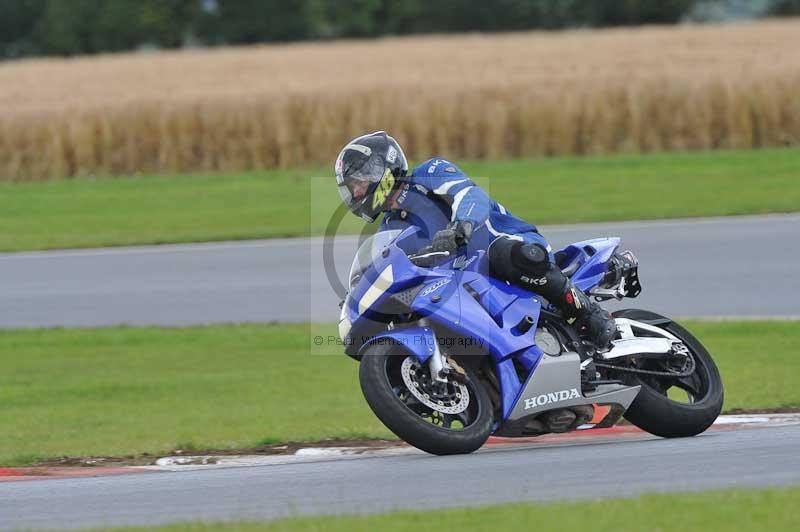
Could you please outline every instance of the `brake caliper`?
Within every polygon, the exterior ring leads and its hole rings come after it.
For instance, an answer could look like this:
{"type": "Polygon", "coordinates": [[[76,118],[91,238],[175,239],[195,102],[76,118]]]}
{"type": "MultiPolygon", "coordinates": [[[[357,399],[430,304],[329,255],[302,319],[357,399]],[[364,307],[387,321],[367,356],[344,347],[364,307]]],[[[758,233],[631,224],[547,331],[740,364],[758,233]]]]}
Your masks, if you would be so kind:
{"type": "Polygon", "coordinates": [[[465,370],[456,362],[454,358],[450,357],[446,357],[446,363],[450,370],[447,376],[454,381],[461,384],[467,384],[469,380],[465,370]]]}

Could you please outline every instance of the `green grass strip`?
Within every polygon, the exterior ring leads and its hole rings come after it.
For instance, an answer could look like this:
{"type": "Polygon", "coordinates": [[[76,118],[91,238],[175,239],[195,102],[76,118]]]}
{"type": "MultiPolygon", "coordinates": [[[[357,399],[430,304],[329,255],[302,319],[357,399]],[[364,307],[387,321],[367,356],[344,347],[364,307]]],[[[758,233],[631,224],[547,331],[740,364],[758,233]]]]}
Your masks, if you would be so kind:
{"type": "MultiPolygon", "coordinates": [[[[329,168],[321,169],[204,175],[152,176],[129,178],[81,179],[24,184],[0,183],[0,251],[245,239],[321,234],[339,200],[329,168]]],[[[567,223],[800,211],[800,149],[769,150],[527,160],[464,163],[462,168],[514,213],[536,224],[567,223]]],[[[342,230],[355,233],[363,226],[359,219],[348,215],[342,230]]]]}
{"type": "MultiPolygon", "coordinates": [[[[772,532],[795,531],[800,520],[800,487],[766,490],[744,489],[695,493],[646,495],[634,498],[540,504],[520,503],[444,510],[404,511],[362,517],[314,517],[286,519],[267,523],[204,523],[182,524],[147,529],[161,532],[178,531],[268,532],[275,531],[297,532],[348,531],[417,532],[421,530],[436,530],[440,532],[519,530],[618,532],[755,531],[768,530],[772,532]]],[[[116,530],[144,530],[140,528],[121,528],[116,530]]]]}
{"type": "MultiPolygon", "coordinates": [[[[319,355],[312,345],[312,335],[335,335],[334,326],[282,325],[202,326],[182,329],[143,328],[71,329],[2,331],[0,341],[0,465],[22,465],[60,456],[123,456],[166,453],[172,450],[235,449],[276,442],[317,440],[327,438],[392,437],[370,411],[359,390],[356,362],[342,355],[319,355]]],[[[720,367],[726,387],[725,409],[800,407],[800,357],[796,356],[800,339],[800,322],[688,322],[688,327],[708,346],[720,367]]]]}

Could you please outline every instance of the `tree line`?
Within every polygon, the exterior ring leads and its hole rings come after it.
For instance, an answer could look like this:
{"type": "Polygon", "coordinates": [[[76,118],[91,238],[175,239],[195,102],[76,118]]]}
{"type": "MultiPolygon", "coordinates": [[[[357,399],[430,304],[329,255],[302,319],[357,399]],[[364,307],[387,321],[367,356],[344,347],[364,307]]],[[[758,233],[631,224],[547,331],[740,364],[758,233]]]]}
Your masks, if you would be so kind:
{"type": "MultiPolygon", "coordinates": [[[[66,56],[151,48],[170,48],[254,43],[435,33],[618,26],[649,24],[671,24],[685,19],[699,4],[736,5],[736,0],[185,0],[0,0],[0,59],[44,55],[66,56]]],[[[760,0],[763,8],[759,14],[774,15],[800,14],[800,0],[760,0]]]]}

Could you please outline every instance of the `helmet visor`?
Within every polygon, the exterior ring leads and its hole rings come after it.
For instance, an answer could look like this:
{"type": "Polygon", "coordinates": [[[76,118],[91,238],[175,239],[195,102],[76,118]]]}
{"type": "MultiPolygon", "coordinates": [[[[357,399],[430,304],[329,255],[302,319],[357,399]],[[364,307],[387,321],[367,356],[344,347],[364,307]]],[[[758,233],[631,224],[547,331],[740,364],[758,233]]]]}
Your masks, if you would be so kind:
{"type": "Polygon", "coordinates": [[[371,152],[369,156],[361,153],[354,157],[349,157],[344,161],[341,155],[336,167],[337,171],[337,182],[340,195],[345,204],[352,208],[363,200],[374,187],[373,185],[381,181],[387,170],[384,159],[380,154],[371,152]]]}

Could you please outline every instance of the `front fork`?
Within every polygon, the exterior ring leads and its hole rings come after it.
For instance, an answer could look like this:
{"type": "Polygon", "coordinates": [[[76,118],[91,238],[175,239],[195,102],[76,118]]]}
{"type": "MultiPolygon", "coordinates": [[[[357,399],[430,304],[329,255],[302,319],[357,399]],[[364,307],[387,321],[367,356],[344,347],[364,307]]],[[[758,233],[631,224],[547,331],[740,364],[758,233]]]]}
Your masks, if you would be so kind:
{"type": "Polygon", "coordinates": [[[425,324],[430,329],[433,342],[433,351],[428,362],[430,373],[433,379],[437,382],[447,384],[452,380],[461,384],[466,384],[468,380],[467,374],[461,366],[456,363],[456,361],[442,354],[435,331],[429,324],[425,324]]]}
{"type": "Polygon", "coordinates": [[[418,323],[427,334],[426,340],[431,343],[428,350],[430,355],[427,361],[432,379],[441,383],[448,383],[447,374],[452,370],[444,356],[441,352],[437,336],[435,330],[427,319],[423,318],[418,323]]]}
{"type": "Polygon", "coordinates": [[[452,371],[452,369],[445,358],[442,354],[439,345],[438,339],[434,331],[432,334],[434,346],[434,350],[428,362],[431,376],[435,380],[442,383],[447,383],[448,380],[446,375],[452,371]]]}

